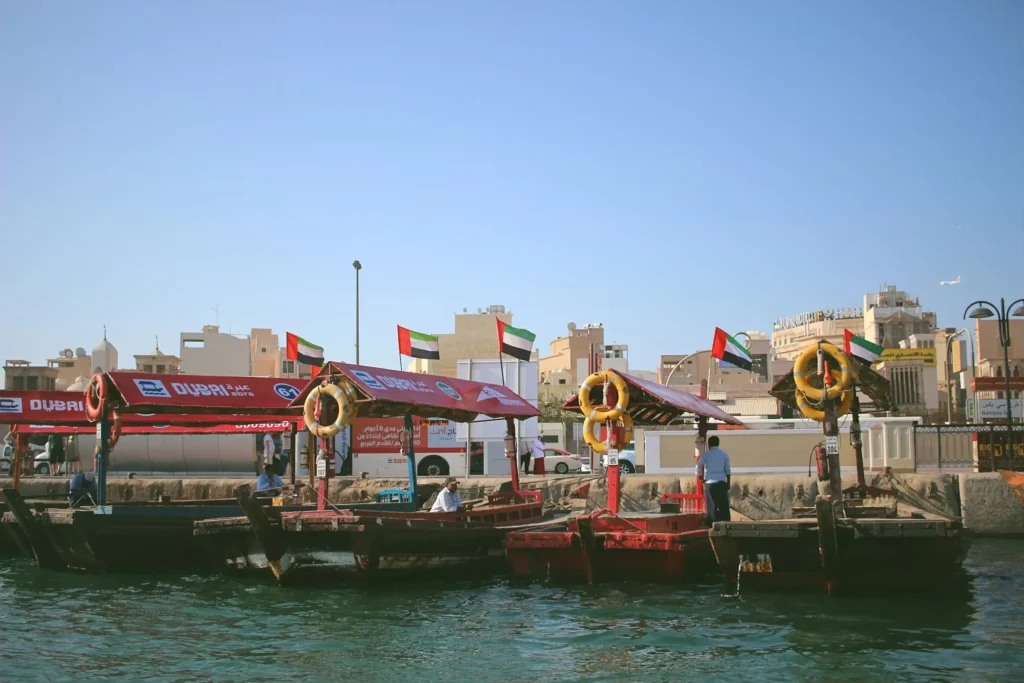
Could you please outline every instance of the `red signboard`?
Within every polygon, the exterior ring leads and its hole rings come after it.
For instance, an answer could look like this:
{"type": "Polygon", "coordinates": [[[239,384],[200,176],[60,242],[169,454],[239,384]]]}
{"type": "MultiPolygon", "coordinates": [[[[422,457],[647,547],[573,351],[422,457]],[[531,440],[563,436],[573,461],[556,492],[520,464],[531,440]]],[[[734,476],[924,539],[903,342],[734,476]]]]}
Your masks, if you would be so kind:
{"type": "MultiPolygon", "coordinates": [[[[1006,377],[976,377],[971,380],[971,387],[973,391],[985,392],[994,391],[1006,391],[1006,377]]],[[[1024,377],[1010,377],[1010,391],[1019,391],[1024,390],[1024,377]]]]}
{"type": "Polygon", "coordinates": [[[365,417],[396,417],[408,414],[423,417],[442,417],[462,422],[472,421],[479,415],[500,418],[508,417],[522,419],[538,416],[540,411],[509,389],[499,385],[439,376],[398,371],[341,363],[330,363],[320,370],[320,378],[311,383],[292,403],[293,407],[302,405],[307,394],[324,376],[343,377],[352,382],[369,401],[359,404],[359,414],[365,417]]]}
{"type": "MultiPolygon", "coordinates": [[[[358,418],[353,421],[352,430],[352,448],[355,453],[362,454],[380,453],[395,454],[401,452],[401,433],[404,422],[404,418],[358,418]]],[[[460,447],[457,441],[455,423],[441,419],[414,419],[414,447],[417,453],[444,453],[463,452],[465,447],[460,447]]]]}
{"type": "Polygon", "coordinates": [[[154,412],[161,413],[272,413],[276,411],[286,412],[288,406],[308,383],[304,380],[286,378],[240,377],[154,374],[116,371],[108,373],[116,393],[114,404],[121,414],[154,412]]]}
{"type": "MultiPolygon", "coordinates": [[[[46,391],[0,391],[0,424],[59,425],[88,427],[95,431],[95,425],[88,421],[85,411],[83,394],[72,392],[46,391]]],[[[260,422],[280,422],[300,419],[285,407],[285,400],[280,398],[275,412],[270,411],[260,414],[161,414],[158,418],[155,413],[119,413],[123,428],[158,424],[182,427],[209,427],[223,425],[250,424],[260,422]]]]}

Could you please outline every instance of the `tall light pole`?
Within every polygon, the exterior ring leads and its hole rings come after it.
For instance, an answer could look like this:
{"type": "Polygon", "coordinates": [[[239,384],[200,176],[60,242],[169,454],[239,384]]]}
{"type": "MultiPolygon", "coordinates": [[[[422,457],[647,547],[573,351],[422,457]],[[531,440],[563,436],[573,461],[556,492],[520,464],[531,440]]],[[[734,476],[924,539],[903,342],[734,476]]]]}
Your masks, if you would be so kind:
{"type": "Polygon", "coordinates": [[[981,319],[996,317],[999,325],[1000,344],[1004,350],[1005,395],[1007,416],[1007,449],[1012,461],[1013,453],[1012,410],[1009,355],[1009,348],[1011,343],[1009,319],[1010,315],[1015,316],[1024,316],[1024,298],[1014,301],[1007,306],[1004,298],[1001,298],[999,307],[987,301],[981,300],[973,302],[967,306],[964,312],[964,318],[981,319]],[[1015,310],[1008,312],[1015,306],[1019,307],[1015,310]],[[971,311],[976,306],[978,307],[971,311]]]}
{"type": "Polygon", "coordinates": [[[361,263],[356,259],[352,264],[355,271],[356,278],[355,301],[355,335],[356,341],[355,345],[356,353],[356,365],[360,363],[359,329],[359,275],[361,268],[361,263]]]}

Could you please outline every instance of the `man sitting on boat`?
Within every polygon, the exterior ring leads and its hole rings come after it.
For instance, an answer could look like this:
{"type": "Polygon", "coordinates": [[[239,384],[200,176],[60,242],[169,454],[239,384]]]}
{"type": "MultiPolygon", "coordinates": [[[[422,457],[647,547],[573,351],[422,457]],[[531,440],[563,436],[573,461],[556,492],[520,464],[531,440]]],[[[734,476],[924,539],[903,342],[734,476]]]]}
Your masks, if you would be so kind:
{"type": "Polygon", "coordinates": [[[446,482],[445,486],[440,490],[431,508],[430,512],[455,512],[463,510],[461,499],[461,495],[458,490],[458,482],[454,477],[450,477],[446,482]]]}
{"type": "Polygon", "coordinates": [[[69,489],[68,502],[70,507],[74,508],[83,505],[95,505],[95,501],[97,497],[97,488],[94,472],[78,472],[72,480],[69,489]]]}
{"type": "Polygon", "coordinates": [[[708,517],[710,521],[731,521],[729,498],[729,491],[731,484],[731,469],[729,455],[719,448],[720,440],[718,436],[711,436],[708,440],[709,449],[702,454],[696,465],[696,475],[704,480],[706,496],[708,517]]]}
{"type": "Polygon", "coordinates": [[[285,486],[284,481],[276,474],[273,463],[264,463],[264,473],[259,476],[257,482],[257,493],[262,492],[266,492],[271,494],[280,492],[285,486]]]}

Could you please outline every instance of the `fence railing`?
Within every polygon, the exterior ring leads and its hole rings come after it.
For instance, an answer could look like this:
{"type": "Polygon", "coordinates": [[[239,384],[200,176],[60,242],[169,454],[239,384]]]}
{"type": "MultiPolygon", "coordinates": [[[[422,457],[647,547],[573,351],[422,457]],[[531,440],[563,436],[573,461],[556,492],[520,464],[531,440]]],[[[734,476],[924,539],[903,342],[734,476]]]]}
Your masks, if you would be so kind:
{"type": "Polygon", "coordinates": [[[1006,425],[962,424],[927,425],[915,424],[914,429],[916,464],[917,470],[970,469],[982,472],[1001,470],[1015,471],[1024,468],[1024,425],[1014,425],[1011,432],[1006,425]],[[1012,434],[1013,450],[1007,447],[1012,434]]]}

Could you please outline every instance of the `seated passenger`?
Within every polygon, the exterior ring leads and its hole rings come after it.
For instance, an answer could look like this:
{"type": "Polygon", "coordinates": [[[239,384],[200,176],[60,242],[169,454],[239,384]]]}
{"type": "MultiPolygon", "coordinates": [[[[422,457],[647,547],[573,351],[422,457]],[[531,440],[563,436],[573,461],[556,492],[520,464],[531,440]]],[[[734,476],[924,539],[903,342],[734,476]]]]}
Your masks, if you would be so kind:
{"type": "Polygon", "coordinates": [[[264,492],[269,495],[277,494],[286,486],[279,476],[275,473],[273,463],[266,463],[264,466],[264,473],[259,476],[257,482],[257,492],[264,492]]]}
{"type": "Polygon", "coordinates": [[[431,508],[430,512],[455,512],[462,510],[461,496],[458,490],[458,482],[454,477],[450,477],[446,482],[445,486],[440,490],[431,508]]]}
{"type": "Polygon", "coordinates": [[[94,505],[97,497],[97,490],[95,476],[94,472],[79,472],[71,481],[68,498],[69,506],[73,508],[82,505],[94,505]]]}

